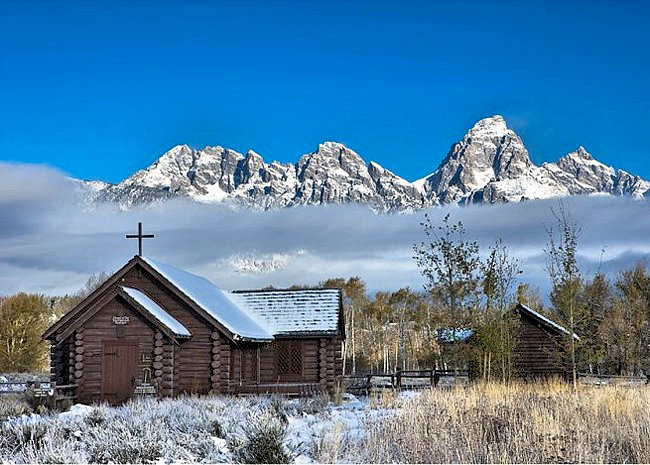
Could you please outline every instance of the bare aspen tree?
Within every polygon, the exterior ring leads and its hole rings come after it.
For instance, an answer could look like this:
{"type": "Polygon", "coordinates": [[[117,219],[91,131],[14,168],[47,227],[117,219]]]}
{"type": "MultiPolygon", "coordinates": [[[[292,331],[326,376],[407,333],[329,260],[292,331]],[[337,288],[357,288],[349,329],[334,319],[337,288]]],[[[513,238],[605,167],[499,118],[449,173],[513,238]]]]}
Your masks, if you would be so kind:
{"type": "Polygon", "coordinates": [[[510,310],[513,299],[513,287],[520,270],[518,260],[510,256],[508,247],[503,244],[502,240],[498,239],[491,248],[487,258],[482,266],[482,288],[485,299],[485,310],[483,316],[483,320],[478,332],[479,341],[484,351],[483,358],[483,368],[484,378],[489,382],[492,369],[492,355],[496,357],[501,378],[504,382],[510,378],[512,353],[516,342],[514,330],[517,322],[515,316],[510,310]]]}
{"type": "Polygon", "coordinates": [[[575,335],[580,325],[584,322],[585,314],[581,296],[583,289],[583,283],[577,260],[578,239],[581,231],[578,224],[573,219],[563,202],[559,202],[556,208],[551,209],[556,222],[556,229],[552,227],[547,227],[548,242],[545,250],[547,257],[547,270],[552,282],[551,301],[557,314],[570,332],[564,339],[565,350],[568,351],[573,385],[577,387],[577,347],[578,341],[575,335]]]}
{"type": "Polygon", "coordinates": [[[479,274],[480,264],[478,243],[474,241],[466,241],[465,236],[465,229],[462,222],[452,223],[448,213],[439,225],[435,225],[427,214],[421,224],[424,230],[426,240],[414,246],[415,258],[420,271],[426,280],[425,289],[437,298],[443,303],[447,317],[447,322],[451,327],[452,347],[456,347],[458,340],[457,329],[470,326],[479,302],[479,274]]]}

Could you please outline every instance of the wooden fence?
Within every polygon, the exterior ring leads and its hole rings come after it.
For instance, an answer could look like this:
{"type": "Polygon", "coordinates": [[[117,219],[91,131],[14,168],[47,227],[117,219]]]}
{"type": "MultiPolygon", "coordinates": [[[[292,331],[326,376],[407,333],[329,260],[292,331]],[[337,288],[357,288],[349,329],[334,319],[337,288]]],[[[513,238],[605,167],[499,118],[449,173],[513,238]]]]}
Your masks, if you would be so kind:
{"type": "Polygon", "coordinates": [[[0,396],[12,394],[28,394],[37,399],[40,404],[49,404],[55,407],[61,402],[66,401],[73,401],[76,397],[75,392],[76,388],[76,384],[60,385],[50,382],[29,381],[27,382],[4,382],[0,383],[0,396]]]}
{"type": "Polygon", "coordinates": [[[353,393],[363,393],[367,394],[372,391],[391,389],[421,389],[434,387],[438,387],[442,378],[468,378],[468,371],[426,369],[424,370],[399,370],[395,372],[387,373],[378,372],[374,373],[345,375],[341,378],[346,391],[353,393]]]}

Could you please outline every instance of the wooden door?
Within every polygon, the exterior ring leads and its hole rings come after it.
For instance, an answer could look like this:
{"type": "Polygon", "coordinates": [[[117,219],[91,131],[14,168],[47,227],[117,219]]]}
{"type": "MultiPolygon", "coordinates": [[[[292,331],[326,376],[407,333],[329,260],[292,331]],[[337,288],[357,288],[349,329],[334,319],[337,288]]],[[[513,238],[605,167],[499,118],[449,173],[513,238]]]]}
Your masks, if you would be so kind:
{"type": "Polygon", "coordinates": [[[101,398],[111,404],[120,404],[126,401],[133,395],[135,378],[137,374],[137,364],[138,360],[137,341],[121,341],[104,341],[103,344],[101,371],[101,398]]]}

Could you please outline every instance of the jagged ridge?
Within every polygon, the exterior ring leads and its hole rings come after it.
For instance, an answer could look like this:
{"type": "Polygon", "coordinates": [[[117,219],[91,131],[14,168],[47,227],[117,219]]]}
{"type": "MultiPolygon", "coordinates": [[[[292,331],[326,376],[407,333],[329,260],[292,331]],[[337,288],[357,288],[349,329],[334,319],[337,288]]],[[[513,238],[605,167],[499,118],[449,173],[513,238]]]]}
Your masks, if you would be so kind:
{"type": "Polygon", "coordinates": [[[461,141],[454,144],[438,168],[429,176],[414,182],[409,182],[374,162],[366,163],[357,153],[340,143],[328,142],[320,144],[317,151],[302,156],[295,164],[274,162],[267,164],[260,155],[251,150],[244,155],[220,146],[196,150],[186,145],[176,146],[162,156],[153,164],[116,185],[95,182],[87,184],[86,195],[94,202],[115,202],[126,208],[134,204],[155,202],[175,197],[187,197],[205,203],[227,202],[234,205],[265,209],[311,204],[360,203],[380,211],[403,211],[449,203],[500,203],[574,195],[599,194],[624,195],[639,197],[650,195],[650,183],[638,177],[598,162],[582,146],[555,162],[537,166],[531,161],[521,138],[508,127],[503,117],[496,115],[476,122],[461,141]]]}

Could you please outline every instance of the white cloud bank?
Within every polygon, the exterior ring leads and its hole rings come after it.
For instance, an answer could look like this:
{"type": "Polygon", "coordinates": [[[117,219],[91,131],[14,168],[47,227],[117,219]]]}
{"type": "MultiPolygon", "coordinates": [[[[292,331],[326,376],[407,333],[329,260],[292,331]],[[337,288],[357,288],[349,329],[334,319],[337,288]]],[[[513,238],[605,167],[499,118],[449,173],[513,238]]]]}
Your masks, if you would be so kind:
{"type": "MultiPolygon", "coordinates": [[[[134,232],[138,221],[142,221],[146,231],[156,235],[156,239],[144,241],[145,254],[206,276],[223,288],[253,288],[268,285],[314,284],[327,277],[359,275],[367,282],[370,290],[395,289],[404,286],[420,289],[423,281],[412,257],[412,246],[423,239],[420,223],[424,212],[399,215],[378,215],[361,206],[302,207],[270,212],[234,211],[219,205],[204,205],[180,200],[126,212],[104,207],[89,211],[81,206],[75,188],[61,173],[43,167],[0,163],[0,295],[22,291],[60,294],[77,290],[91,273],[116,270],[136,252],[137,244],[124,238],[124,234],[134,232]]],[[[581,223],[580,259],[585,275],[596,273],[602,256],[602,271],[613,273],[650,255],[650,202],[600,196],[572,198],[567,203],[574,217],[581,223]]],[[[451,211],[453,220],[463,220],[470,239],[476,239],[484,249],[500,236],[510,247],[512,254],[520,259],[524,272],[520,278],[544,289],[548,286],[543,248],[546,242],[545,226],[554,224],[550,209],[556,201],[544,201],[509,205],[437,208],[428,211],[435,221],[451,211]]]]}

